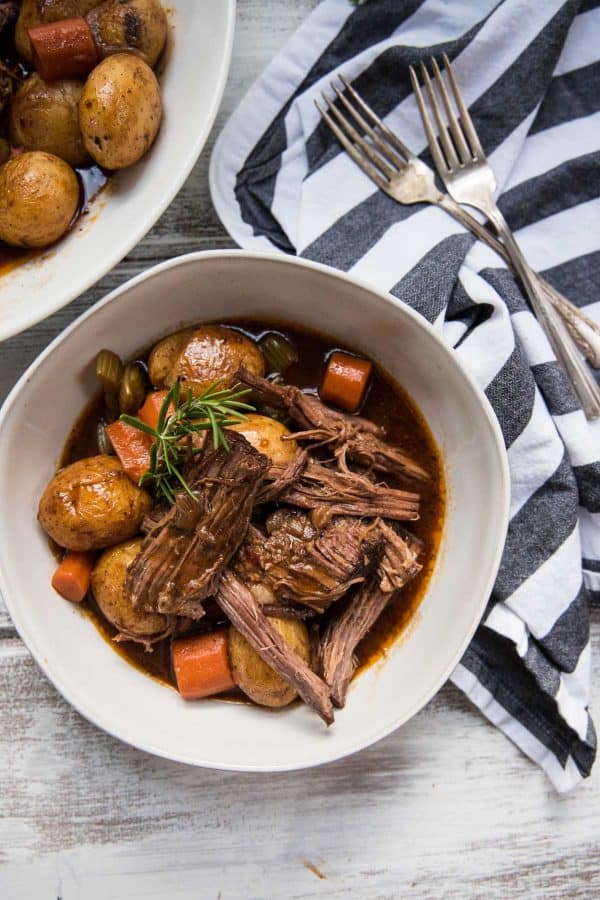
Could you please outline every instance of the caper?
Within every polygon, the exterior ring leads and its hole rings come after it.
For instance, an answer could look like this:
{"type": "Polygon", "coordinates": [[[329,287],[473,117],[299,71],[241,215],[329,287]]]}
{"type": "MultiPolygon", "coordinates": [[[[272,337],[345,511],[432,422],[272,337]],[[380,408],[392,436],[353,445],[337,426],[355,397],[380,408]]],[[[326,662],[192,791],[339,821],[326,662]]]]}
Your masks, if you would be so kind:
{"type": "Polygon", "coordinates": [[[121,382],[119,393],[119,405],[122,413],[134,414],[143,404],[149,387],[147,375],[143,366],[139,362],[126,363],[121,382]]]}

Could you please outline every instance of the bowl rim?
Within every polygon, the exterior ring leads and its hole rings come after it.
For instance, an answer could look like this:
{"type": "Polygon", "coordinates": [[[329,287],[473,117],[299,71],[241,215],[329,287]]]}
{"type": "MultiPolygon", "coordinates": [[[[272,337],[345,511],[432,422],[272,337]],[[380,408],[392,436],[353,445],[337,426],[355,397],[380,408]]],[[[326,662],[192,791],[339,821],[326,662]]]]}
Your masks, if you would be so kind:
{"type": "Polygon", "coordinates": [[[391,734],[407,722],[430,701],[445,683],[462,657],[480,623],[499,568],[509,522],[510,498],[510,477],[507,453],[501,429],[492,407],[484,392],[459,358],[428,321],[403,301],[359,278],[323,264],[274,252],[229,249],[191,252],[166,260],[144,271],[113,290],[78,317],[37,356],[13,387],[0,408],[0,434],[30,377],[54,351],[85,323],[134,287],[152,279],[173,268],[203,260],[236,258],[304,268],[341,280],[374,294],[407,315],[428,332],[452,366],[460,372],[474,393],[485,416],[493,438],[493,444],[499,466],[501,506],[498,510],[499,536],[498,543],[476,614],[460,646],[430,688],[402,718],[340,750],[330,751],[322,757],[278,765],[216,763],[212,760],[192,759],[184,753],[172,752],[125,734],[104,715],[86,710],[59,674],[49,671],[33,636],[29,635],[18,610],[14,608],[4,573],[4,566],[0,565],[0,591],[14,626],[41,671],[71,706],[88,721],[114,737],[135,748],[177,762],[215,770],[259,773],[294,771],[330,763],[353,754],[374,744],[391,734]]]}
{"type": "Polygon", "coordinates": [[[219,0],[224,5],[226,38],[215,88],[204,124],[189,147],[188,152],[174,172],[174,176],[169,188],[154,208],[151,217],[140,220],[139,224],[127,222],[126,238],[116,251],[107,253],[104,257],[105,262],[96,270],[90,268],[84,277],[76,295],[71,295],[67,289],[62,297],[46,303],[43,309],[33,303],[26,305],[21,312],[8,320],[4,326],[0,322],[0,342],[11,338],[44,320],[68,305],[92,287],[102,278],[116,267],[144,238],[171,204],[185,183],[204,148],[215,121],[222,100],[230,69],[235,31],[236,11],[236,0],[219,0]]]}

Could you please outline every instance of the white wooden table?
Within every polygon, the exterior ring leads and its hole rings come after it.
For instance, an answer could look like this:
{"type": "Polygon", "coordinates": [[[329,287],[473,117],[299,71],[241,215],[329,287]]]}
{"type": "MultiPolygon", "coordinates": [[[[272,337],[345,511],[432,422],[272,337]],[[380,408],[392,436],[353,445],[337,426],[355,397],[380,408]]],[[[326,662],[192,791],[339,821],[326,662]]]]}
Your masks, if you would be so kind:
{"type": "MultiPolygon", "coordinates": [[[[119,743],[82,719],[38,672],[0,603],[0,899],[5,900],[181,900],[190,898],[411,897],[426,898],[531,896],[549,898],[600,897],[600,770],[572,795],[559,799],[542,775],[450,685],[401,731],[356,756],[316,770],[271,776],[240,775],[200,770],[157,759],[119,743]]],[[[207,183],[208,146],[181,194],[142,244],[96,287],[54,317],[0,346],[0,400],[41,349],[76,316],[106,292],[153,263],[187,251],[232,246],[209,202],[207,183]]],[[[318,0],[240,0],[233,64],[215,134],[249,84],[318,0]]],[[[600,663],[595,662],[595,700],[600,697],[600,663]]]]}

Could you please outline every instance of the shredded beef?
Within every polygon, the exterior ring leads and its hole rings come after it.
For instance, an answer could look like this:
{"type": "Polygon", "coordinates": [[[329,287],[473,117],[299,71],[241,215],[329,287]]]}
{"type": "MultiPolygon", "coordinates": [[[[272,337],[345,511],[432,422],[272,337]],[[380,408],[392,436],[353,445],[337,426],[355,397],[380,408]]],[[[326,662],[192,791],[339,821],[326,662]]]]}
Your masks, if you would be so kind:
{"type": "Polygon", "coordinates": [[[422,569],[417,560],[421,544],[409,536],[403,537],[387,524],[379,521],[379,528],[385,541],[384,550],[376,572],[367,584],[361,585],[342,610],[330,622],[321,641],[320,660],[324,679],[330,685],[332,700],[337,707],[344,707],[348,688],[356,666],[354,654],[357,646],[373,626],[395,593],[416,575],[422,569]]]}
{"type": "Polygon", "coordinates": [[[246,533],[252,512],[256,491],[268,467],[268,459],[253,448],[242,435],[232,433],[228,438],[230,450],[206,448],[205,453],[196,457],[186,476],[195,498],[179,493],[175,504],[151,528],[144,540],[139,554],[129,566],[127,584],[134,606],[146,610],[200,618],[203,614],[203,600],[215,593],[223,570],[238,549],[246,533]]]}
{"type": "MultiPolygon", "coordinates": [[[[17,88],[21,80],[21,76],[4,62],[0,60],[0,114],[9,102],[12,95],[17,88]]],[[[3,30],[16,20],[19,12],[20,3],[15,0],[5,0],[5,2],[0,2],[0,36],[3,30]]]]}
{"type": "MultiPolygon", "coordinates": [[[[397,520],[416,520],[419,516],[419,494],[394,489],[375,483],[363,475],[351,471],[342,472],[313,460],[309,460],[292,479],[290,468],[272,466],[265,477],[277,487],[275,494],[278,502],[310,510],[320,510],[319,522],[323,524],[330,518],[336,515],[364,517],[381,517],[397,520]]],[[[270,500],[273,496],[263,487],[256,498],[260,503],[264,495],[270,500]]]]}
{"type": "Polygon", "coordinates": [[[328,726],[335,719],[327,685],[292,649],[274,628],[255,601],[250,591],[229,569],[222,576],[216,597],[217,601],[228,618],[263,660],[268,665],[296,690],[305,703],[315,709],[328,726]]]}
{"type": "Polygon", "coordinates": [[[303,393],[298,387],[273,383],[242,368],[235,374],[236,381],[246,384],[268,403],[283,409],[302,430],[293,434],[294,439],[332,447],[342,469],[347,470],[347,458],[367,468],[403,477],[422,480],[428,479],[429,475],[418,463],[400,450],[384,442],[384,430],[370,421],[357,416],[351,416],[329,408],[313,395],[303,393]]]}
{"type": "Polygon", "coordinates": [[[383,540],[379,531],[372,523],[349,517],[336,517],[321,530],[316,529],[304,513],[281,508],[267,522],[268,536],[256,531],[249,534],[233,563],[236,572],[246,584],[266,584],[278,600],[283,599],[307,606],[321,613],[355,584],[363,582],[378,562],[383,548],[383,540]]]}
{"type": "Polygon", "coordinates": [[[286,466],[272,465],[266,474],[264,483],[257,493],[256,504],[263,504],[278,501],[283,493],[297,482],[308,463],[309,459],[308,453],[304,450],[299,450],[293,460],[286,466]]]}

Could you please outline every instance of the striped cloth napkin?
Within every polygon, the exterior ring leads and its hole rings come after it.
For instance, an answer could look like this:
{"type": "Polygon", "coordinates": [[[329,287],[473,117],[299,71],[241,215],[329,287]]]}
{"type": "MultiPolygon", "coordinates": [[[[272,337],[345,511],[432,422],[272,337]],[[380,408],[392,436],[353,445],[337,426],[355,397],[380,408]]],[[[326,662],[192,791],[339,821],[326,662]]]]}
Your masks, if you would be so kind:
{"type": "Polygon", "coordinates": [[[591,772],[597,741],[588,710],[590,672],[589,603],[600,600],[600,424],[588,425],[542,331],[503,262],[442,211],[426,205],[400,206],[377,190],[346,155],[320,119],[313,102],[341,71],[409,146],[431,164],[408,74],[408,66],[445,51],[450,56],[500,187],[500,205],[533,267],[600,321],[600,1],[518,0],[373,0],[357,7],[344,0],[323,0],[247,94],[219,137],[211,162],[211,191],[219,216],[235,240],[244,247],[296,254],[354,273],[410,304],[432,322],[485,390],[502,426],[512,473],[511,522],[500,570],[484,619],[452,679],[482,712],[544,769],[558,790],[567,791],[591,772]]]}

